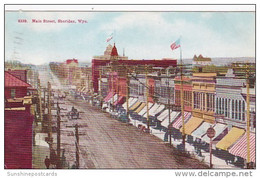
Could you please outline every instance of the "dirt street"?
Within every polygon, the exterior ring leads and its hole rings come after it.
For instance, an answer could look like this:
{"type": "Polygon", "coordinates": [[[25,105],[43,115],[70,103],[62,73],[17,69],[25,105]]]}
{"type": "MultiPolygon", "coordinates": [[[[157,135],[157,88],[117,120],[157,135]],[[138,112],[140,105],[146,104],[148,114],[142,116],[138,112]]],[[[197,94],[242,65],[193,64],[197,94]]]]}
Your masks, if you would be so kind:
{"type": "Polygon", "coordinates": [[[73,106],[80,111],[85,113],[80,113],[80,119],[76,120],[70,120],[62,123],[62,146],[71,155],[66,157],[70,161],[75,162],[75,137],[63,133],[68,133],[69,129],[72,133],[75,129],[73,128],[64,127],[66,126],[78,124],[84,126],[79,129],[80,136],[79,140],[80,146],[80,168],[179,168],[183,168],[187,169],[194,168],[207,168],[207,166],[197,160],[178,155],[177,151],[174,151],[166,145],[159,139],[151,134],[143,133],[135,127],[126,123],[122,123],[114,119],[109,117],[109,114],[103,112],[99,109],[90,105],[86,101],[70,99],[70,101],[66,100],[66,106],[70,107],[73,106]]]}

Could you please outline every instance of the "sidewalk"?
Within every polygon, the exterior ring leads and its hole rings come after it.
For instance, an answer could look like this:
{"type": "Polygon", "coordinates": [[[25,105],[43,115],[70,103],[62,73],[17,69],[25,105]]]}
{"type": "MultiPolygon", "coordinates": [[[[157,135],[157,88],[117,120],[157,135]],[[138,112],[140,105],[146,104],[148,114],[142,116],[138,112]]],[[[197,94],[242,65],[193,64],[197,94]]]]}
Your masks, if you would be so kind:
{"type": "MultiPolygon", "coordinates": [[[[196,159],[203,161],[209,165],[210,159],[210,157],[209,152],[202,152],[202,157],[200,157],[197,155],[195,153],[194,147],[188,143],[186,141],[185,147],[186,145],[186,150],[191,153],[194,153],[193,155],[194,155],[196,159]]],[[[233,165],[228,164],[228,166],[225,161],[213,155],[212,156],[212,160],[213,168],[225,169],[230,168],[240,168],[233,165]]],[[[155,129],[154,129],[151,127],[150,126],[151,133],[162,140],[164,140],[164,138],[165,132],[155,129]]],[[[147,128],[147,125],[138,120],[134,120],[130,118],[130,123],[131,123],[136,127],[140,124],[146,126],[147,128]]],[[[177,147],[177,145],[181,144],[182,140],[175,140],[175,142],[172,138],[172,143],[174,147],[177,147]]]]}
{"type": "Polygon", "coordinates": [[[46,133],[37,133],[35,137],[35,145],[33,147],[33,169],[46,169],[46,167],[44,163],[46,156],[49,156],[49,146],[44,140],[47,135],[46,133]]]}

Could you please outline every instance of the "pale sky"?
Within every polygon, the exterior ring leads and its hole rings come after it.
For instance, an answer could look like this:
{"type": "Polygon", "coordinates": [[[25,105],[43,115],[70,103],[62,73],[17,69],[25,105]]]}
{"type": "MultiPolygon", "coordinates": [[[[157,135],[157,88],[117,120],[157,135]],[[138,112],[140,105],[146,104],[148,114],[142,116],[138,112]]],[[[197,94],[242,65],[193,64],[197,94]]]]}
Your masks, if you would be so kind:
{"type": "Polygon", "coordinates": [[[102,55],[107,45],[115,42],[120,56],[123,52],[123,48],[125,48],[125,54],[131,59],[146,59],[179,58],[180,54],[179,49],[172,51],[169,46],[181,36],[181,42],[183,58],[192,58],[195,54],[210,57],[255,57],[255,12],[5,12],[5,60],[17,59],[25,63],[40,64],[47,63],[51,61],[64,61],[67,59],[75,58],[82,62],[91,62],[94,55],[102,55]],[[56,20],[61,19],[65,20],[69,19],[77,21],[79,19],[88,20],[87,24],[62,24],[58,23],[52,24],[35,24],[31,23],[31,19],[45,19],[56,20]],[[109,35],[114,32],[114,39],[107,43],[106,40],[109,35]],[[18,19],[27,19],[28,23],[18,23],[18,19]]]}

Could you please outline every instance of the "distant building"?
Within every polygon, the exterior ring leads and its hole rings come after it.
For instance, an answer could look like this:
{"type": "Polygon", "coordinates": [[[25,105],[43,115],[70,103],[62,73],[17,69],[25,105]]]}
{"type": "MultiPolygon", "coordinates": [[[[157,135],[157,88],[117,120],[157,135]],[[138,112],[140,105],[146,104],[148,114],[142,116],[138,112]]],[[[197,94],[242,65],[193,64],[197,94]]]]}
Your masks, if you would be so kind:
{"type": "Polygon", "coordinates": [[[211,62],[211,58],[208,58],[204,57],[200,54],[198,57],[195,55],[194,54],[193,60],[193,64],[196,65],[202,65],[202,66],[206,65],[210,65],[212,61],[211,62]]]}
{"type": "Polygon", "coordinates": [[[154,60],[132,60],[134,59],[128,60],[122,59],[118,54],[118,52],[116,46],[114,45],[111,50],[110,58],[109,60],[105,60],[97,59],[96,58],[92,59],[92,78],[94,90],[94,92],[98,93],[98,85],[99,71],[103,66],[107,66],[113,64],[111,63],[115,63],[115,65],[135,66],[139,66],[150,65],[154,67],[161,67],[166,68],[170,66],[175,67],[177,64],[177,60],[173,59],[154,60]]]}
{"type": "Polygon", "coordinates": [[[66,63],[65,68],[65,70],[67,73],[68,80],[67,81],[69,85],[75,85],[77,81],[78,78],[79,80],[80,74],[81,72],[79,67],[78,66],[78,60],[73,58],[74,59],[70,59],[66,60],[65,65],[66,63]]]}
{"type": "MultiPolygon", "coordinates": [[[[104,55],[96,56],[94,56],[94,59],[101,60],[110,60],[111,58],[111,54],[113,47],[110,43],[106,48],[105,52],[104,50],[104,55]]],[[[123,53],[123,56],[119,56],[118,54],[118,59],[125,60],[129,59],[128,58],[126,55],[125,57],[123,53]]]]}
{"type": "Polygon", "coordinates": [[[66,60],[66,65],[70,67],[78,67],[78,60],[73,58],[74,59],[70,59],[66,60]]]}

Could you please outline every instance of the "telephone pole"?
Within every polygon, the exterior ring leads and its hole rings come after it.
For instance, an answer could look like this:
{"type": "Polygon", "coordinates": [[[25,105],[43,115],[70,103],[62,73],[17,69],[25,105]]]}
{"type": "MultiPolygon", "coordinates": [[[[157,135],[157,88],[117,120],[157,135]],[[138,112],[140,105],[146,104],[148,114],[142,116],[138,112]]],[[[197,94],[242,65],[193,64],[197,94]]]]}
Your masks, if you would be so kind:
{"type": "Polygon", "coordinates": [[[112,67],[111,68],[111,78],[112,76],[111,81],[111,83],[112,87],[111,85],[112,89],[112,113],[114,110],[113,104],[114,102],[114,77],[112,67]]]}
{"type": "Polygon", "coordinates": [[[103,100],[102,95],[101,87],[102,83],[102,76],[101,72],[103,71],[99,70],[99,92],[100,106],[102,110],[102,98],[103,100]]]}
{"type": "Polygon", "coordinates": [[[149,133],[150,131],[150,127],[149,112],[149,106],[148,105],[149,101],[148,103],[149,95],[149,91],[148,76],[148,67],[146,64],[145,68],[145,72],[146,84],[146,100],[147,114],[147,129],[149,133]]]}
{"type": "Polygon", "coordinates": [[[51,154],[53,140],[52,133],[52,122],[51,107],[51,85],[49,81],[48,83],[48,98],[47,96],[48,104],[48,137],[47,141],[49,145],[50,151],[51,154]]]}
{"type": "Polygon", "coordinates": [[[126,77],[126,101],[127,105],[126,108],[127,114],[126,112],[127,116],[127,119],[129,119],[129,77],[127,72],[126,77]]]}
{"type": "Polygon", "coordinates": [[[43,119],[42,118],[42,107],[41,92],[41,86],[39,77],[37,81],[38,83],[38,90],[39,104],[39,113],[40,121],[41,123],[43,119]]]}
{"type": "Polygon", "coordinates": [[[181,72],[180,76],[181,88],[181,97],[180,95],[181,99],[181,107],[182,123],[182,130],[183,146],[183,151],[185,151],[185,137],[186,139],[185,129],[184,114],[184,106],[183,91],[183,64],[181,59],[181,69],[180,73],[181,72]]]}
{"type": "Polygon", "coordinates": [[[170,93],[169,78],[169,69],[167,69],[167,82],[168,96],[168,115],[169,123],[168,128],[169,136],[169,140],[170,146],[172,144],[171,133],[171,126],[170,125],[171,121],[171,117],[170,102],[170,95],[171,97],[170,93]]]}
{"type": "Polygon", "coordinates": [[[255,74],[256,69],[255,68],[255,63],[252,63],[247,62],[243,63],[235,63],[234,69],[238,69],[238,74],[242,74],[242,78],[246,79],[246,111],[246,134],[247,144],[246,142],[247,151],[246,168],[252,168],[250,164],[251,163],[251,159],[250,152],[251,152],[250,147],[250,76],[254,74],[255,74]]]}
{"type": "Polygon", "coordinates": [[[60,109],[58,101],[57,104],[57,154],[58,160],[57,167],[58,169],[61,168],[60,155],[60,150],[61,150],[60,146],[61,142],[60,127],[60,119],[61,121],[60,114],[60,109]]]}
{"type": "Polygon", "coordinates": [[[79,160],[79,137],[78,128],[78,124],[75,125],[75,130],[76,144],[75,142],[76,148],[76,168],[78,169],[80,165],[79,160]]]}
{"type": "Polygon", "coordinates": [[[247,168],[250,168],[250,141],[250,95],[249,88],[250,90],[249,74],[249,67],[247,63],[246,66],[246,75],[247,85],[246,83],[247,93],[246,99],[247,107],[247,127],[246,131],[247,135],[247,168]]]}

